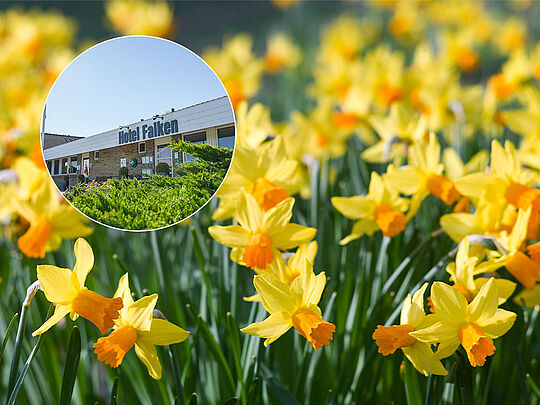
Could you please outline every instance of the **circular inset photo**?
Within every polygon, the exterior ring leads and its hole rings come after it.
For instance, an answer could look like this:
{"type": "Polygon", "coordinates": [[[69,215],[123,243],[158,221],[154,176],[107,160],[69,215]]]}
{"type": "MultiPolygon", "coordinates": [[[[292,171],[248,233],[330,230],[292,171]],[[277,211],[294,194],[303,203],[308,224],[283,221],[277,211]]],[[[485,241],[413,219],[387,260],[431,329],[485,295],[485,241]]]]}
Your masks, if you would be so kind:
{"type": "Polygon", "coordinates": [[[235,142],[235,121],[231,103],[223,85],[211,68],[193,52],[172,41],[146,36],[126,36],[106,41],[92,47],[73,60],[60,75],[49,93],[43,112],[41,128],[41,143],[46,166],[53,180],[68,202],[85,215],[99,223],[123,230],[152,230],[172,225],[186,219],[207,203],[220,187],[231,164],[235,142]]]}

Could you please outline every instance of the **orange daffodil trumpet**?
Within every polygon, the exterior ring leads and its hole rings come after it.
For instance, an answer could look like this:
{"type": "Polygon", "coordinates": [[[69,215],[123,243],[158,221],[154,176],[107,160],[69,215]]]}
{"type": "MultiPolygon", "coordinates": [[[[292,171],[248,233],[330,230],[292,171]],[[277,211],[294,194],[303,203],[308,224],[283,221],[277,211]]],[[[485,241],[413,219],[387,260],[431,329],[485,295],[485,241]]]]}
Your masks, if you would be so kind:
{"type": "Polygon", "coordinates": [[[290,286],[278,280],[267,274],[257,275],[254,279],[254,286],[259,294],[262,305],[271,315],[261,322],[254,323],[242,329],[242,332],[265,339],[265,346],[269,345],[293,327],[317,350],[323,346],[328,345],[335,331],[335,325],[322,319],[322,314],[318,305],[326,283],[326,278],[324,271],[315,277],[311,265],[306,265],[299,276],[294,280],[290,286]]]}
{"type": "Polygon", "coordinates": [[[88,289],[84,286],[87,276],[94,264],[94,255],[90,246],[84,239],[80,238],[75,242],[74,251],[77,259],[73,270],[61,268],[50,265],[38,265],[37,270],[37,277],[48,301],[56,304],[55,313],[39,328],[33,332],[33,336],[40,335],[60,321],[63,317],[69,313],[72,320],[76,320],[79,315],[95,324],[102,334],[106,333],[114,325],[114,321],[119,315],[119,311],[123,306],[121,298],[106,298],[88,289]]]}
{"type": "Polygon", "coordinates": [[[395,325],[386,327],[381,325],[377,327],[372,336],[378,347],[378,351],[384,356],[392,354],[398,349],[402,349],[405,355],[417,370],[427,376],[430,373],[441,375],[447,375],[446,370],[431,348],[430,344],[424,343],[411,336],[411,332],[419,330],[432,324],[434,319],[426,316],[424,309],[424,294],[428,285],[426,282],[411,298],[410,293],[403,302],[401,314],[400,325],[395,325]]]}
{"type": "Polygon", "coordinates": [[[274,207],[265,212],[252,195],[243,192],[239,202],[236,217],[240,225],[220,226],[213,226],[209,228],[210,235],[219,242],[232,248],[231,259],[252,269],[265,270],[276,259],[276,255],[280,255],[280,250],[291,249],[312,240],[316,233],[316,229],[290,223],[294,202],[294,198],[288,198],[282,201],[274,207]]]}
{"type": "Polygon", "coordinates": [[[150,376],[158,381],[162,375],[162,368],[156,350],[155,345],[163,346],[182,342],[187,339],[189,332],[163,319],[153,318],[153,312],[158,298],[157,294],[146,296],[136,301],[133,300],[129,286],[128,275],[127,273],[120,279],[117,291],[114,296],[122,301],[123,305],[118,317],[115,321],[114,330],[108,336],[99,338],[94,347],[98,360],[114,368],[120,365],[126,353],[134,346],[137,355],[147,368],[150,376]]]}
{"type": "Polygon", "coordinates": [[[466,351],[470,364],[474,367],[484,365],[487,357],[493,355],[495,351],[493,340],[505,334],[512,326],[516,318],[516,314],[512,312],[498,308],[499,296],[494,278],[483,285],[475,298],[469,303],[459,291],[441,282],[435,282],[432,287],[431,298],[436,313],[426,317],[436,321],[430,326],[410,333],[412,337],[422,342],[430,344],[439,344],[436,354],[440,359],[450,356],[461,345],[466,351]]]}

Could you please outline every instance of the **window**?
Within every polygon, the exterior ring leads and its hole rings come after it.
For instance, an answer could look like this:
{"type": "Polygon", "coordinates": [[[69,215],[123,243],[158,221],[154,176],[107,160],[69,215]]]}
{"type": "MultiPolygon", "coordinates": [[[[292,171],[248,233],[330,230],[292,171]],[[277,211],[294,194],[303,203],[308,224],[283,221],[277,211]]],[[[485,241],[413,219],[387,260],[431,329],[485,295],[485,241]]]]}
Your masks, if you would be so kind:
{"type": "Polygon", "coordinates": [[[143,168],[142,171],[142,177],[144,178],[148,178],[149,175],[153,174],[153,169],[151,168],[143,168]]]}
{"type": "Polygon", "coordinates": [[[94,151],[94,160],[99,160],[99,151],[94,151]]]}
{"type": "Polygon", "coordinates": [[[54,161],[54,169],[52,174],[56,175],[59,174],[59,160],[57,159],[55,160],[54,161]]]}
{"type": "Polygon", "coordinates": [[[229,127],[218,129],[218,146],[221,147],[225,147],[231,149],[233,149],[235,144],[235,130],[234,126],[230,126],[232,127],[229,127]]]}
{"type": "Polygon", "coordinates": [[[77,157],[72,157],[71,159],[70,174],[76,174],[77,172],[77,157]]]}
{"type": "MultiPolygon", "coordinates": [[[[194,144],[205,144],[207,143],[206,138],[206,132],[200,132],[195,134],[185,135],[184,137],[184,141],[190,142],[194,144]]],[[[195,159],[193,156],[186,153],[183,153],[183,162],[191,161],[195,161],[195,159]]]]}
{"type": "Polygon", "coordinates": [[[47,170],[48,168],[49,173],[53,174],[52,171],[52,160],[51,162],[50,160],[46,162],[47,170]]]}
{"type": "Polygon", "coordinates": [[[68,163],[68,159],[66,158],[61,160],[61,174],[67,174],[67,172],[68,166],[67,168],[68,163]]]}
{"type": "Polygon", "coordinates": [[[142,142],[138,144],[138,152],[141,153],[146,153],[146,143],[144,142],[142,142]]]}

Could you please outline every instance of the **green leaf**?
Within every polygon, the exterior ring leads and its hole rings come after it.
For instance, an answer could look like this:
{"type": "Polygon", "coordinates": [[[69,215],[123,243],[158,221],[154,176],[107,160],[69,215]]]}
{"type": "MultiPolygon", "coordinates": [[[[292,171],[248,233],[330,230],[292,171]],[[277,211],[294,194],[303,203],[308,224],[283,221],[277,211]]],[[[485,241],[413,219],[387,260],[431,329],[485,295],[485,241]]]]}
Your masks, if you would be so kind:
{"type": "Polygon", "coordinates": [[[79,363],[81,350],[81,340],[79,330],[77,326],[74,326],[72,331],[66,358],[66,363],[63,376],[60,400],[60,405],[70,405],[77,374],[77,371],[79,363]]]}
{"type": "Polygon", "coordinates": [[[404,378],[406,395],[408,404],[413,405],[424,403],[423,402],[419,385],[418,380],[418,373],[416,370],[408,360],[405,360],[404,374],[403,377],[404,378]]]}
{"type": "Polygon", "coordinates": [[[6,332],[4,336],[4,339],[2,345],[0,349],[0,361],[2,360],[3,354],[8,341],[10,335],[19,316],[19,313],[16,313],[12,318],[9,324],[6,332]]]}
{"type": "Polygon", "coordinates": [[[223,403],[223,405],[233,405],[237,403],[238,402],[238,398],[234,397],[231,398],[223,403]]]}
{"type": "MultiPolygon", "coordinates": [[[[22,371],[14,385],[13,389],[11,390],[7,405],[11,405],[15,404],[18,394],[26,376],[28,372],[29,367],[38,351],[44,334],[41,334],[37,339],[36,343],[31,352],[22,370],[22,371]]],[[[46,320],[51,316],[53,312],[54,307],[52,304],[49,306],[49,310],[45,318],[46,320]]],[[[23,308],[21,320],[25,319],[26,317],[24,309],[24,305],[23,308]]]]}
{"type": "Polygon", "coordinates": [[[191,399],[189,403],[189,405],[197,405],[197,397],[196,393],[192,393],[191,399]]]}
{"type": "Polygon", "coordinates": [[[282,404],[287,405],[299,405],[299,403],[290,393],[283,385],[263,363],[261,366],[261,375],[268,385],[269,388],[282,404]]]}
{"type": "Polygon", "coordinates": [[[119,382],[119,378],[117,376],[114,381],[113,386],[111,393],[111,402],[110,400],[111,405],[116,405],[117,403],[117,391],[119,382]]]}
{"type": "Polygon", "coordinates": [[[24,336],[26,325],[26,321],[28,314],[28,306],[23,305],[21,311],[21,315],[18,326],[13,355],[11,365],[7,392],[12,392],[14,388],[17,376],[20,358],[22,346],[22,341],[24,336]]]}

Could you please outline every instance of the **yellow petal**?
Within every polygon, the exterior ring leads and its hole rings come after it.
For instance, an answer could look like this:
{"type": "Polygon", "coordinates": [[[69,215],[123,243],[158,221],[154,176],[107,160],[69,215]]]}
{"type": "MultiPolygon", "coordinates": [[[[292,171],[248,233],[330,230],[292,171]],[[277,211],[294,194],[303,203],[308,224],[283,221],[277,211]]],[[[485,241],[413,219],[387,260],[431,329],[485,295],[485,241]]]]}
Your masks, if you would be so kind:
{"type": "Polygon", "coordinates": [[[54,212],[51,217],[51,222],[53,225],[53,232],[64,238],[70,239],[89,235],[93,230],[88,224],[89,220],[71,206],[67,204],[62,204],[54,210],[54,212]]]}
{"type": "Polygon", "coordinates": [[[263,216],[264,212],[262,208],[258,204],[255,198],[250,194],[243,190],[240,197],[239,202],[235,216],[238,221],[242,227],[252,233],[257,233],[262,223],[263,216]]]}
{"type": "Polygon", "coordinates": [[[421,342],[430,343],[445,342],[457,337],[458,332],[458,328],[454,325],[444,324],[441,322],[437,322],[427,327],[408,333],[413,337],[421,342]]]}
{"type": "Polygon", "coordinates": [[[285,317],[284,313],[274,313],[261,322],[254,323],[242,329],[241,332],[254,336],[257,336],[266,339],[264,343],[267,346],[276,340],[285,333],[293,326],[290,317],[285,317]]]}
{"type": "Polygon", "coordinates": [[[150,376],[156,380],[161,379],[162,375],[162,367],[159,360],[156,350],[155,346],[149,343],[142,341],[138,340],[135,345],[135,350],[137,355],[141,361],[147,368],[150,376]]]}
{"type": "Polygon", "coordinates": [[[63,318],[70,312],[70,305],[57,305],[54,313],[50,318],[46,320],[42,326],[32,333],[33,338],[34,337],[41,334],[45,332],[57,323],[63,318]]]}
{"type": "Polygon", "coordinates": [[[270,313],[285,312],[290,314],[296,310],[289,293],[289,286],[266,275],[258,275],[254,277],[254,285],[261,298],[261,302],[266,310],[270,313]]]}
{"type": "Polygon", "coordinates": [[[449,340],[440,343],[435,354],[438,359],[442,359],[451,356],[458,348],[460,344],[460,342],[458,336],[456,335],[455,337],[449,340]]]}
{"type": "Polygon", "coordinates": [[[213,238],[217,241],[222,244],[233,248],[236,247],[242,247],[246,246],[249,242],[249,232],[240,226],[236,225],[232,225],[230,226],[212,226],[208,228],[208,231],[213,238]]]}
{"type": "Polygon", "coordinates": [[[414,295],[412,298],[410,294],[404,300],[402,309],[401,313],[400,324],[408,324],[414,328],[420,324],[425,317],[425,313],[423,304],[425,291],[429,283],[425,283],[414,295]]]}
{"type": "Polygon", "coordinates": [[[292,212],[293,206],[295,201],[294,198],[286,198],[274,207],[264,213],[262,221],[261,228],[260,228],[263,233],[270,234],[275,230],[284,228],[289,222],[292,216],[292,212]]]}
{"type": "Polygon", "coordinates": [[[448,323],[452,325],[456,325],[464,322],[464,320],[468,304],[466,299],[457,289],[453,288],[446,284],[441,282],[435,282],[431,289],[431,297],[435,312],[439,316],[443,322],[448,323]]]}
{"type": "Polygon", "coordinates": [[[375,232],[379,230],[377,223],[373,220],[358,220],[353,226],[350,235],[344,238],[340,241],[340,245],[344,245],[348,243],[353,240],[357,239],[361,237],[365,234],[371,236],[375,232]]]}
{"type": "Polygon", "coordinates": [[[527,210],[520,209],[517,218],[510,235],[506,246],[509,251],[514,252],[518,250],[525,239],[527,235],[528,224],[532,208],[532,204],[527,210]]]}
{"type": "Polygon", "coordinates": [[[416,193],[419,189],[423,188],[425,183],[425,179],[421,172],[417,169],[409,166],[395,170],[388,174],[387,174],[386,178],[390,185],[402,193],[409,195],[416,193]]]}
{"type": "Polygon", "coordinates": [[[469,322],[477,323],[492,316],[497,311],[498,303],[498,295],[494,277],[490,279],[483,285],[478,293],[469,305],[467,309],[467,318],[469,322]]]}
{"type": "Polygon", "coordinates": [[[519,305],[524,304],[529,307],[534,307],[540,304],[540,284],[537,283],[532,290],[523,289],[513,300],[519,305]]]}
{"type": "Polygon", "coordinates": [[[440,219],[440,224],[443,229],[451,239],[458,243],[466,236],[472,234],[483,233],[477,224],[476,218],[473,214],[465,213],[444,214],[440,219]]]}
{"type": "Polygon", "coordinates": [[[516,318],[516,314],[514,312],[508,311],[502,309],[498,309],[490,318],[486,318],[479,322],[478,321],[478,325],[487,336],[493,339],[497,338],[505,334],[513,325],[516,318]]]}
{"type": "Polygon", "coordinates": [[[377,202],[381,202],[383,199],[385,193],[385,189],[383,181],[381,177],[377,173],[373,171],[371,174],[369,189],[367,197],[371,200],[377,202]]]}
{"type": "Polygon", "coordinates": [[[113,297],[118,297],[122,298],[123,308],[119,312],[118,323],[122,323],[125,318],[127,310],[134,302],[133,298],[132,298],[130,289],[129,284],[129,277],[127,272],[119,280],[117,289],[113,297]]]}
{"type": "Polygon", "coordinates": [[[57,303],[65,303],[70,302],[77,290],[75,288],[71,280],[72,273],[70,269],[61,268],[51,265],[37,265],[37,277],[42,287],[46,297],[50,302],[57,303]]]}
{"type": "Polygon", "coordinates": [[[156,304],[158,297],[157,293],[152,295],[143,297],[130,305],[125,313],[125,318],[124,323],[128,324],[132,326],[139,331],[149,331],[151,326],[153,310],[156,304]]]}
{"type": "Polygon", "coordinates": [[[310,241],[314,238],[317,231],[315,228],[306,227],[298,224],[290,223],[276,233],[269,231],[269,235],[272,241],[272,247],[279,249],[290,249],[310,241]]]}
{"type": "Polygon", "coordinates": [[[415,343],[402,349],[405,355],[411,362],[418,371],[426,376],[430,373],[438,375],[447,375],[448,373],[438,358],[436,358],[430,344],[419,342],[415,342],[415,343]]]}
{"type": "Polygon", "coordinates": [[[463,162],[460,157],[456,150],[451,147],[447,147],[443,152],[442,160],[445,167],[445,171],[447,175],[450,179],[456,179],[463,176],[465,173],[464,166],[463,162]]]}
{"type": "Polygon", "coordinates": [[[462,194],[468,197],[476,198],[480,198],[483,192],[484,188],[488,185],[493,183],[491,176],[487,174],[483,173],[473,173],[460,178],[455,180],[454,183],[458,191],[462,194]]]}
{"type": "Polygon", "coordinates": [[[94,262],[94,255],[91,247],[86,240],[82,238],[78,238],[74,246],[74,252],[76,257],[76,261],[73,272],[77,275],[80,287],[84,286],[87,275],[91,270],[93,266],[94,262]]]}
{"type": "Polygon", "coordinates": [[[331,201],[335,208],[343,215],[349,218],[354,219],[366,218],[372,214],[374,206],[373,202],[366,199],[366,197],[360,196],[355,196],[351,197],[332,197],[331,201]]]}
{"type": "Polygon", "coordinates": [[[188,338],[189,332],[172,323],[162,319],[152,319],[151,326],[149,331],[139,331],[138,333],[139,339],[154,345],[169,345],[182,342],[188,338]]]}
{"type": "MultiPolygon", "coordinates": [[[[513,293],[516,287],[516,283],[509,280],[503,279],[495,279],[495,283],[497,288],[498,298],[498,306],[502,305],[513,293]]],[[[484,284],[488,282],[489,278],[481,277],[474,280],[476,290],[479,290],[484,284]]]]}

